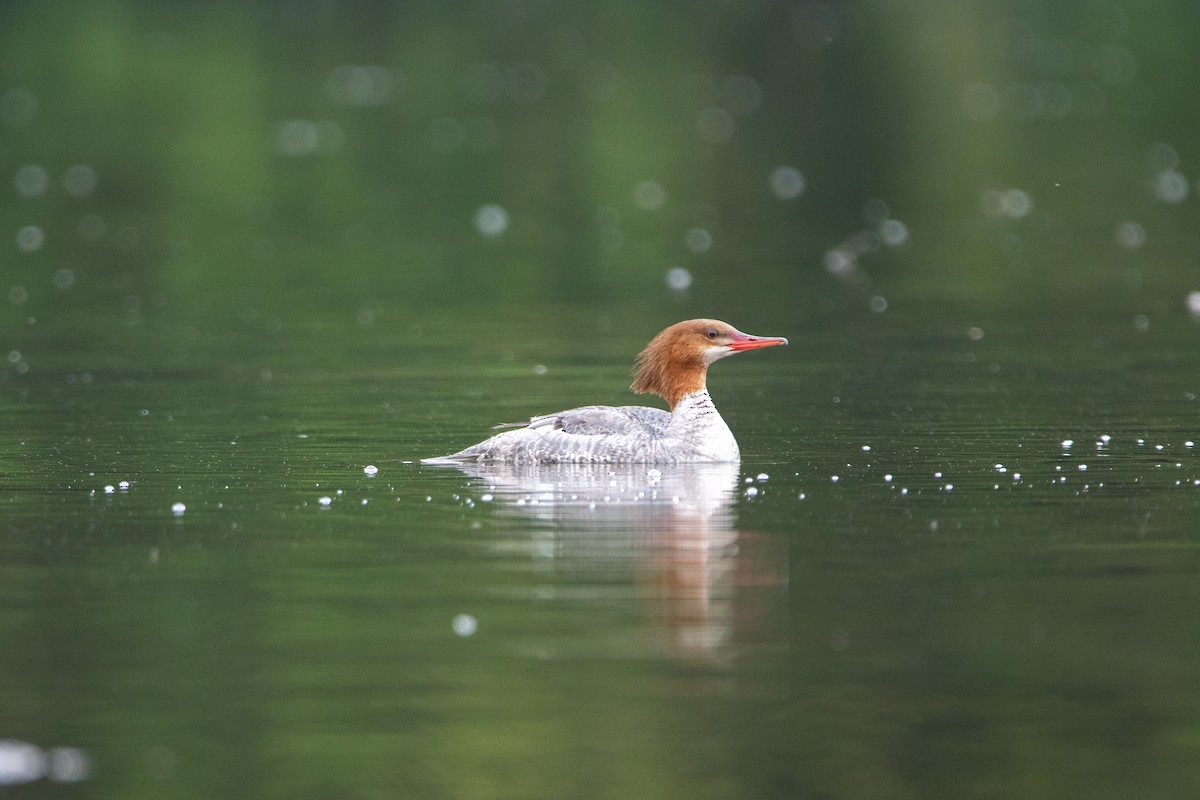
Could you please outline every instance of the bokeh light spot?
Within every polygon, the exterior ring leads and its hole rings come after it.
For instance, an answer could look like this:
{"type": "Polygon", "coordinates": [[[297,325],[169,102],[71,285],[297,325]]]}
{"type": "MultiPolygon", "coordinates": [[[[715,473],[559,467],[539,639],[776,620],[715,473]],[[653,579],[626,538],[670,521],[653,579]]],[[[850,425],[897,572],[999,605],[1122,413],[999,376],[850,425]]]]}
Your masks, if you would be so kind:
{"type": "Polygon", "coordinates": [[[667,198],[666,190],[660,183],[648,180],[637,183],[633,191],[633,198],[636,205],[641,209],[647,211],[655,211],[661,209],[665,203],[667,198]]]}
{"type": "Polygon", "coordinates": [[[1171,204],[1178,204],[1187,198],[1190,188],[1187,178],[1176,170],[1166,170],[1157,175],[1154,185],[1154,195],[1157,200],[1171,204]]]}
{"type": "Polygon", "coordinates": [[[903,222],[893,219],[884,219],[879,226],[879,232],[880,238],[884,244],[892,247],[899,246],[907,242],[908,238],[908,231],[907,227],[903,222]]]}
{"type": "Polygon", "coordinates": [[[745,115],[753,112],[759,108],[763,101],[763,93],[759,84],[753,77],[743,74],[729,75],[721,84],[720,97],[723,104],[730,112],[736,115],[745,115]]]}
{"type": "Polygon", "coordinates": [[[452,630],[457,636],[465,638],[474,635],[478,630],[478,621],[474,616],[467,614],[457,614],[452,621],[452,630]]]}
{"type": "Polygon", "coordinates": [[[685,234],[685,244],[692,253],[699,254],[708,251],[711,247],[713,243],[713,238],[711,234],[703,228],[696,227],[688,230],[685,234]]]}
{"type": "Polygon", "coordinates": [[[24,252],[34,252],[41,249],[45,242],[45,235],[42,229],[35,225],[27,225],[19,229],[16,236],[16,243],[19,249],[24,252]]]}
{"type": "Polygon", "coordinates": [[[34,164],[29,164],[19,168],[14,176],[14,185],[18,194],[23,197],[28,198],[38,197],[46,193],[50,182],[48,172],[44,167],[34,164]]]}
{"type": "Polygon", "coordinates": [[[790,166],[780,166],[772,171],[769,182],[772,191],[777,198],[785,200],[795,199],[803,193],[806,187],[806,180],[799,170],[790,166]]]}
{"type": "Polygon", "coordinates": [[[32,782],[41,779],[46,773],[46,756],[40,747],[27,742],[9,739],[0,741],[0,785],[12,785],[32,782]]]}
{"type": "Polygon", "coordinates": [[[76,282],[76,273],[72,270],[68,268],[60,268],[53,273],[52,280],[56,288],[63,290],[72,288],[76,282]]]}
{"type": "Polygon", "coordinates": [[[1173,146],[1163,143],[1155,143],[1147,150],[1146,161],[1150,168],[1156,172],[1161,172],[1177,169],[1181,160],[1177,151],[1173,146]]]}
{"type": "Polygon", "coordinates": [[[1030,195],[1022,190],[1013,188],[1002,190],[988,190],[984,193],[983,200],[984,213],[990,217],[1003,217],[1013,219],[1020,219],[1031,213],[1033,206],[1033,201],[1030,195]]]}
{"type": "Polygon", "coordinates": [[[693,282],[692,274],[686,268],[680,267],[673,267],[667,270],[665,277],[666,285],[673,291],[680,292],[685,291],[690,288],[693,282]]]}
{"type": "Polygon", "coordinates": [[[974,82],[964,87],[960,96],[960,102],[967,117],[973,121],[980,122],[991,120],[997,116],[1001,107],[1001,97],[994,87],[989,84],[981,82],[974,82]]]}
{"type": "Polygon", "coordinates": [[[81,198],[90,195],[96,188],[98,181],[96,173],[92,167],[82,164],[75,164],[66,170],[63,177],[63,187],[67,194],[75,198],[81,198]]]}
{"type": "Polygon", "coordinates": [[[1115,231],[1115,240],[1119,245],[1128,249],[1136,249],[1142,246],[1146,240],[1146,232],[1143,226],[1136,222],[1130,221],[1125,221],[1118,224],[1115,231]]]}
{"type": "Polygon", "coordinates": [[[726,144],[733,136],[736,129],[736,123],[730,112],[723,108],[716,106],[709,106],[701,111],[697,118],[696,127],[698,135],[703,142],[713,145],[726,144]]]}
{"type": "Polygon", "coordinates": [[[326,90],[331,98],[344,105],[365,107],[383,105],[392,97],[397,82],[392,72],[382,66],[364,65],[342,65],[335,68],[326,81],[326,90]]]}
{"type": "Polygon", "coordinates": [[[1200,317],[1200,291],[1191,291],[1186,298],[1186,306],[1190,314],[1194,317],[1200,317]]]}
{"type": "Polygon", "coordinates": [[[487,204],[479,208],[475,213],[473,221],[475,229],[484,236],[490,238],[495,238],[505,233],[509,226],[509,215],[504,208],[496,204],[487,204]]]}
{"type": "Polygon", "coordinates": [[[276,128],[276,147],[280,154],[291,157],[300,157],[337,152],[343,143],[344,135],[340,126],[329,120],[316,121],[298,119],[282,121],[276,128]]]}

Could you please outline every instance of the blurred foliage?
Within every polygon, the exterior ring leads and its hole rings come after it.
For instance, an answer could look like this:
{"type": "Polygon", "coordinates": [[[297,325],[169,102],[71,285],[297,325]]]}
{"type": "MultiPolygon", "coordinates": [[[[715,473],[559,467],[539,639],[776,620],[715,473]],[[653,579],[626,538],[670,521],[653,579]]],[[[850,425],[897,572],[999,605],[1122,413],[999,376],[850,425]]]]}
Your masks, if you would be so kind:
{"type": "Polygon", "coordinates": [[[133,2],[6,3],[0,13],[1,171],[10,175],[30,163],[46,168],[52,185],[35,196],[8,195],[0,211],[2,228],[42,227],[45,246],[13,257],[5,288],[24,286],[34,307],[60,302],[44,277],[61,265],[74,271],[87,304],[99,293],[180,299],[207,316],[241,292],[257,305],[299,292],[355,306],[368,297],[405,308],[506,300],[623,302],[662,289],[662,274],[673,264],[690,270],[698,293],[793,299],[816,291],[940,291],[962,298],[1022,295],[1031,279],[1069,287],[1194,281],[1195,198],[1156,199],[1159,174],[1175,169],[1191,187],[1198,109],[1181,101],[1199,58],[1190,37],[1200,11],[1183,2],[957,3],[863,3],[571,4],[493,0],[465,3],[250,2],[186,6],[133,2]],[[84,197],[65,196],[57,180],[72,163],[94,168],[98,186],[84,197]],[[806,189],[797,199],[780,199],[770,192],[769,175],[782,164],[802,171],[806,189]],[[1026,215],[986,214],[986,193],[1015,189],[1032,201],[1026,215]],[[490,203],[505,209],[508,227],[490,239],[472,227],[475,211],[490,203]],[[880,214],[903,221],[909,237],[896,248],[879,245],[880,214]],[[1121,248],[1113,232],[1125,220],[1143,226],[1144,248],[1121,248]],[[635,188],[649,180],[666,192],[661,208],[639,208],[635,188]],[[828,273],[829,253],[841,248],[854,258],[849,273],[828,273]],[[684,234],[697,227],[712,236],[710,249],[688,248],[684,234]],[[80,220],[97,216],[100,228],[81,238],[80,220]]]}

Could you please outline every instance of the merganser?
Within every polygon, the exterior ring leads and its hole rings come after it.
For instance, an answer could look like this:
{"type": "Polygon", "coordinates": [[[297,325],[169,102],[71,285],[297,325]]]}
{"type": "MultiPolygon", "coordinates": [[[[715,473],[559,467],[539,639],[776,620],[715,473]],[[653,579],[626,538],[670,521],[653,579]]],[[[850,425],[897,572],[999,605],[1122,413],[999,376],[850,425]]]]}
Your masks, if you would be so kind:
{"type": "Polygon", "coordinates": [[[496,428],[515,428],[448,456],[423,459],[422,464],[445,465],[473,462],[519,464],[554,463],[636,463],[737,462],[740,454],[736,440],[715,407],[706,387],[707,367],[716,360],[744,351],[788,344],[787,338],[750,336],[719,320],[695,319],[674,324],[655,336],[637,358],[631,391],[660,395],[672,410],[635,406],[587,406],[533,417],[527,422],[500,424],[496,428]]]}

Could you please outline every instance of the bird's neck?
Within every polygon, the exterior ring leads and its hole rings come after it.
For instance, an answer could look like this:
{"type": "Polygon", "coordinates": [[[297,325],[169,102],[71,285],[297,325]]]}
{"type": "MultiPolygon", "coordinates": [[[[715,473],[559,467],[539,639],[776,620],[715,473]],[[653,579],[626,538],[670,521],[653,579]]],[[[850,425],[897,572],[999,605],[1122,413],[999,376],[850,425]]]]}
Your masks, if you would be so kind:
{"type": "Polygon", "coordinates": [[[632,388],[635,392],[657,394],[665,400],[673,411],[684,398],[696,393],[706,391],[706,381],[707,365],[699,359],[682,362],[669,363],[646,360],[639,366],[632,388]]]}

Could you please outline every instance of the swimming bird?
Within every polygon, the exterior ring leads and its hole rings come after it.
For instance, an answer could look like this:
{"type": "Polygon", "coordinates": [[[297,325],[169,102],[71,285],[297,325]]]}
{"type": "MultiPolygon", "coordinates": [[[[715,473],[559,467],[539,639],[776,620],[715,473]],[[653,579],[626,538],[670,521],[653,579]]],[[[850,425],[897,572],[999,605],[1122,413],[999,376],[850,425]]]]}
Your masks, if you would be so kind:
{"type": "Polygon", "coordinates": [[[562,463],[632,463],[737,462],[740,455],[736,440],[714,405],[706,387],[707,369],[713,362],[736,353],[789,343],[786,338],[753,336],[740,331],[725,322],[711,319],[692,319],[672,325],[655,336],[637,357],[631,391],[658,395],[668,403],[670,410],[638,406],[586,406],[533,417],[527,422],[501,424],[496,428],[512,428],[449,456],[423,459],[422,464],[443,465],[482,462],[513,464],[562,463]]]}

